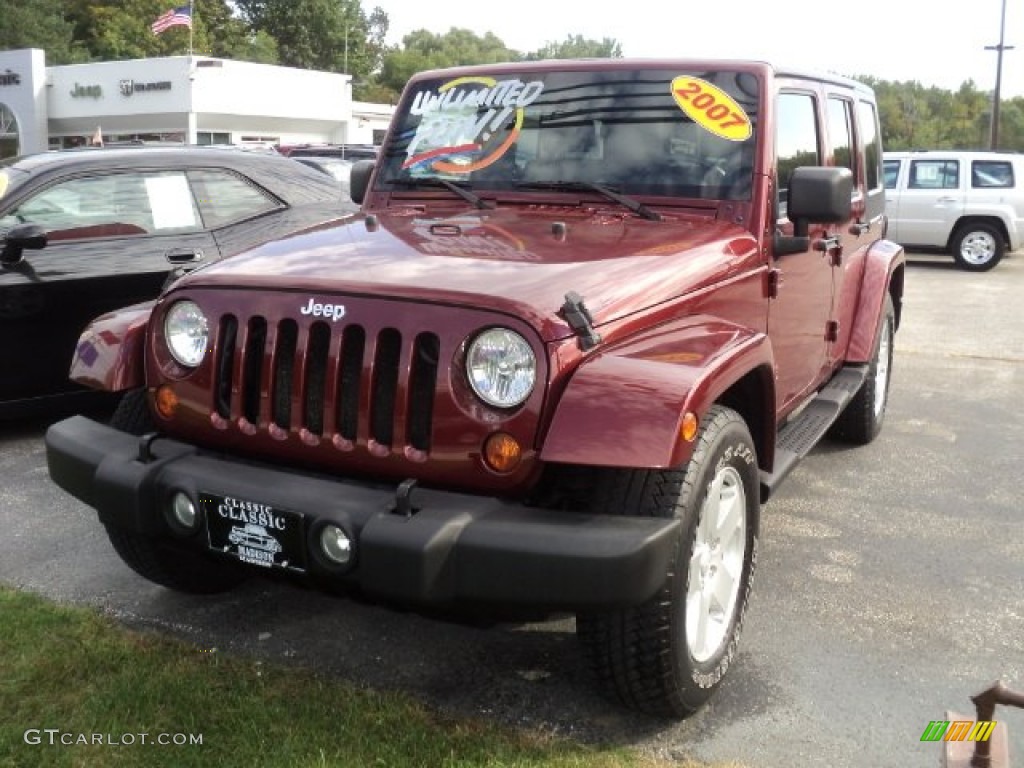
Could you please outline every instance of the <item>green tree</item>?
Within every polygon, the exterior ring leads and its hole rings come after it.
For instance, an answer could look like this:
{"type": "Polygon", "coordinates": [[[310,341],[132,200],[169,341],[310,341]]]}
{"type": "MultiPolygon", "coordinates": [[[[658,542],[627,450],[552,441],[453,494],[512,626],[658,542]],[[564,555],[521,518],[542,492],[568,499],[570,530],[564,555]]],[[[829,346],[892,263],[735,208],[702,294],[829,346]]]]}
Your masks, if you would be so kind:
{"type": "Polygon", "coordinates": [[[0,0],[0,50],[11,50],[29,48],[37,48],[46,51],[47,61],[51,64],[63,64],[84,62],[89,59],[89,51],[76,40],[74,23],[65,16],[65,3],[60,0],[0,0]]]}
{"type": "Polygon", "coordinates": [[[493,63],[522,60],[522,54],[507,47],[502,40],[489,31],[481,37],[470,30],[452,27],[446,34],[436,34],[424,29],[415,30],[404,37],[401,46],[387,52],[384,57],[377,84],[395,93],[400,92],[409,78],[417,72],[431,69],[462,65],[493,63]]]}
{"type": "Polygon", "coordinates": [[[532,60],[580,58],[622,58],[622,47],[619,42],[611,38],[605,38],[600,41],[585,38],[581,35],[569,35],[563,42],[550,42],[536,51],[527,54],[526,58],[532,60]]]}
{"type": "Polygon", "coordinates": [[[326,71],[351,73],[355,79],[365,79],[379,63],[383,53],[383,40],[387,32],[388,22],[386,13],[377,7],[368,19],[358,0],[236,0],[235,5],[252,30],[268,34],[276,38],[280,63],[289,66],[326,71]]]}

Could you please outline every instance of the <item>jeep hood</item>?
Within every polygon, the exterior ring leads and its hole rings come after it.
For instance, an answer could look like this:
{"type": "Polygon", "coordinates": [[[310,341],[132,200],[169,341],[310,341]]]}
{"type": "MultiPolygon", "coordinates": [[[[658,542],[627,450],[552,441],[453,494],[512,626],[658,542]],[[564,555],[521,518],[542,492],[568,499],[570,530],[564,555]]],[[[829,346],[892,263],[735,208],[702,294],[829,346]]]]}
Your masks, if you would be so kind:
{"type": "Polygon", "coordinates": [[[667,216],[663,221],[649,221],[616,211],[512,206],[447,216],[429,215],[421,208],[399,209],[375,215],[356,215],[341,222],[297,234],[210,265],[178,281],[176,291],[195,285],[274,291],[289,290],[326,298],[335,294],[375,294],[412,300],[489,309],[514,315],[532,324],[546,340],[568,337],[572,332],[557,313],[571,290],[583,297],[597,327],[722,280],[746,263],[758,247],[749,232],[733,224],[712,218],[714,211],[667,216]]]}

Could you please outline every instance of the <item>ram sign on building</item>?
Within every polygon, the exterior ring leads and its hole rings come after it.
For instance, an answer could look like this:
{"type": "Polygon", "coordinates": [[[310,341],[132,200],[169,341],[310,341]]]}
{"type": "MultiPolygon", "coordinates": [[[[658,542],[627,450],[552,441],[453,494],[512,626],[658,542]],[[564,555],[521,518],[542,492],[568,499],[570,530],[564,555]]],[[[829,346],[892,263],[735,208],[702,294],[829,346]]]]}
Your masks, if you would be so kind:
{"type": "Polygon", "coordinates": [[[379,143],[390,119],[391,106],[352,102],[351,75],[196,56],[180,56],[46,67],[44,52],[33,49],[0,52],[0,157],[95,143],[132,140],[181,142],[191,144],[228,144],[379,143]]]}

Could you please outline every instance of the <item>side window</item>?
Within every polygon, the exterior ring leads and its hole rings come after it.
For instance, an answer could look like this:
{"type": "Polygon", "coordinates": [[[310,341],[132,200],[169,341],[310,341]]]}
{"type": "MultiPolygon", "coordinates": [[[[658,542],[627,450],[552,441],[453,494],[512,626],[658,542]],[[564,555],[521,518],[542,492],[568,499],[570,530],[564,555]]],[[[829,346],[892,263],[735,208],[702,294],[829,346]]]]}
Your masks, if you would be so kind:
{"type": "MultiPolygon", "coordinates": [[[[875,190],[880,188],[880,171],[882,160],[878,128],[878,115],[874,104],[861,100],[858,104],[858,122],[863,141],[866,176],[866,185],[868,190],[875,190]]],[[[889,186],[887,181],[885,186],[889,186]]]]}
{"type": "Polygon", "coordinates": [[[890,189],[896,188],[901,164],[900,160],[886,160],[884,163],[884,182],[885,188],[890,189]]]}
{"type": "Polygon", "coordinates": [[[230,172],[217,170],[198,170],[189,172],[190,178],[193,184],[206,227],[212,229],[241,220],[251,218],[272,210],[282,207],[281,203],[259,188],[230,172]]]}
{"type": "Polygon", "coordinates": [[[959,185],[959,162],[954,160],[915,160],[911,162],[909,189],[957,189],[959,185]]]}
{"type": "Polygon", "coordinates": [[[830,97],[827,102],[827,115],[829,136],[833,152],[834,166],[850,168],[856,180],[858,173],[853,157],[852,106],[851,102],[841,99],[830,97]]]}
{"type": "Polygon", "coordinates": [[[182,171],[163,173],[115,173],[99,176],[78,177],[48,187],[23,202],[7,216],[17,222],[37,223],[45,228],[51,241],[152,234],[167,229],[186,231],[199,228],[199,219],[182,171]]]}
{"type": "Polygon", "coordinates": [[[1012,164],[1007,161],[976,160],[971,163],[971,186],[975,188],[1013,188],[1015,184],[1012,164]]]}
{"type": "Polygon", "coordinates": [[[819,147],[819,128],[816,116],[816,103],[813,95],[804,93],[782,93],[778,95],[777,110],[776,147],[777,164],[778,215],[781,219],[787,215],[787,198],[789,181],[795,168],[803,166],[817,166],[822,164],[819,147]]]}

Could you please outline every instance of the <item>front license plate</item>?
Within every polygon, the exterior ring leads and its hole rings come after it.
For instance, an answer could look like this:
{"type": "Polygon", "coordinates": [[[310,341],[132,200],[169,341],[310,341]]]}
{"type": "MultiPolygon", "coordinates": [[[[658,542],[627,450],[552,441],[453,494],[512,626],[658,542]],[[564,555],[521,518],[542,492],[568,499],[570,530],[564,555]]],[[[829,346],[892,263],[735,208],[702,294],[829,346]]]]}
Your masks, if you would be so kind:
{"type": "Polygon", "coordinates": [[[215,551],[232,556],[243,562],[257,566],[301,572],[305,570],[304,523],[302,514],[275,507],[250,499],[201,493],[200,499],[206,521],[209,545],[215,551]]]}

